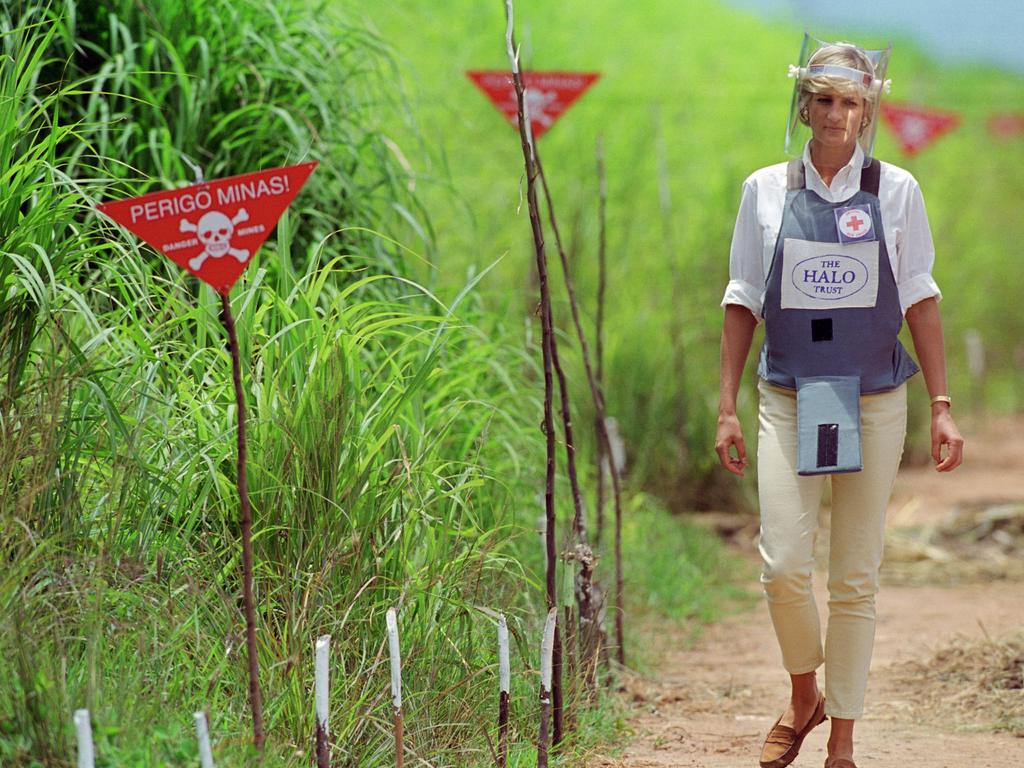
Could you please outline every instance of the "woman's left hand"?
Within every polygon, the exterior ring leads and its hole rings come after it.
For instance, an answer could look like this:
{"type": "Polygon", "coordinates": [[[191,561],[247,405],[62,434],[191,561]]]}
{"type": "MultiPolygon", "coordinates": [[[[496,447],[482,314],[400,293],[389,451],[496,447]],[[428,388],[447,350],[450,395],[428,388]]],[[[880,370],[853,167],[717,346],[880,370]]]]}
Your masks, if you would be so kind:
{"type": "Polygon", "coordinates": [[[931,424],[931,448],[932,456],[936,464],[936,470],[940,472],[952,471],[962,463],[964,441],[953,419],[948,406],[939,406],[933,409],[931,424]],[[946,454],[943,459],[942,452],[943,445],[947,447],[946,454]]]}

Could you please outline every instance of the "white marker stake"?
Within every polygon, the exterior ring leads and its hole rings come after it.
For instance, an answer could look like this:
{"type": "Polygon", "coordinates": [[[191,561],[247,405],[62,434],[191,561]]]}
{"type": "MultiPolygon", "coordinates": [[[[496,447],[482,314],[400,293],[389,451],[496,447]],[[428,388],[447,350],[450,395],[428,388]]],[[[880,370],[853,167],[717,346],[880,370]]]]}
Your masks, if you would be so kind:
{"type": "Polygon", "coordinates": [[[215,768],[209,734],[207,718],[204,712],[197,712],[193,714],[200,758],[201,768],[215,768]]]}
{"type": "Polygon", "coordinates": [[[393,608],[387,611],[386,618],[390,652],[393,705],[395,709],[400,711],[402,707],[401,671],[400,648],[396,614],[393,608]]]}
{"type": "Polygon", "coordinates": [[[558,609],[553,607],[548,614],[545,625],[541,649],[541,677],[542,687],[546,692],[550,693],[552,681],[552,661],[554,642],[554,638],[558,609]]]}
{"type": "Polygon", "coordinates": [[[316,641],[315,658],[315,692],[317,721],[325,734],[329,734],[329,671],[330,635],[323,635],[316,641]]]}
{"type": "Polygon", "coordinates": [[[329,667],[330,635],[323,635],[316,641],[315,652],[315,697],[316,723],[315,742],[316,760],[318,768],[327,768],[330,764],[329,729],[329,667]]]}
{"type": "Polygon", "coordinates": [[[541,689],[540,693],[541,715],[538,743],[538,768],[547,768],[548,762],[549,728],[552,709],[551,693],[554,639],[558,610],[556,606],[549,611],[545,625],[541,649],[541,689]]]}
{"type": "Polygon", "coordinates": [[[398,768],[402,768],[404,756],[403,737],[401,672],[400,649],[397,621],[395,610],[391,607],[386,614],[387,632],[389,642],[395,729],[396,755],[396,764],[398,768]]]}
{"type": "Polygon", "coordinates": [[[94,750],[91,729],[90,715],[88,709],[80,709],[75,711],[73,720],[76,728],[77,744],[77,768],[94,768],[94,750]]]}
{"type": "Polygon", "coordinates": [[[510,676],[509,643],[507,623],[505,616],[500,614],[498,624],[499,662],[499,681],[500,685],[499,704],[499,731],[498,768],[504,768],[507,764],[509,720],[510,676]]]}
{"type": "Polygon", "coordinates": [[[499,673],[500,691],[506,693],[510,693],[510,665],[509,642],[507,623],[504,614],[499,615],[498,631],[499,651],[499,673]]]}

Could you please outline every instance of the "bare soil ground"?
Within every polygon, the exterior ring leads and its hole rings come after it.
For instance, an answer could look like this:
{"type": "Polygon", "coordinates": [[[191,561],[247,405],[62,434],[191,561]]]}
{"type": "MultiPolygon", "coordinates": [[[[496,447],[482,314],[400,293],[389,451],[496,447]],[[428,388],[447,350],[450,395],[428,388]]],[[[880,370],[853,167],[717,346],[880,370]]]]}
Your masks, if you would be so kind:
{"type": "MultiPolygon", "coordinates": [[[[857,763],[860,768],[1016,768],[1024,762],[1024,568],[1024,417],[1000,419],[966,431],[968,464],[948,475],[939,475],[929,467],[902,469],[889,510],[890,538],[879,597],[877,635],[865,717],[857,724],[857,763]]],[[[661,637],[658,669],[653,676],[628,676],[625,693],[635,709],[631,724],[635,737],[621,757],[594,756],[588,768],[652,768],[656,766],[715,768],[756,765],[763,737],[785,706],[789,686],[763,599],[754,610],[731,616],[706,630],[692,643],[684,626],[665,634],[663,626],[651,626],[649,635],[661,637]]],[[[823,766],[828,723],[811,732],[793,766],[823,766]]],[[[751,525],[725,524],[742,551],[753,558],[751,525]]],[[[824,617],[826,601],[822,578],[816,578],[816,594],[824,617]]]]}

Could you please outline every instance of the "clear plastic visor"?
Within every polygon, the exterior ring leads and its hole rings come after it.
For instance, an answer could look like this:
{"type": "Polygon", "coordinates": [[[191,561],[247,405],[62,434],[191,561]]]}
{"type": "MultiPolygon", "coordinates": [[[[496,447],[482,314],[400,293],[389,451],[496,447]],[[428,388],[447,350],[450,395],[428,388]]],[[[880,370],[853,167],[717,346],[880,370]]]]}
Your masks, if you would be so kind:
{"type": "Polygon", "coordinates": [[[877,131],[880,99],[889,87],[885,78],[892,46],[879,50],[860,49],[868,58],[874,69],[873,75],[854,68],[835,64],[817,64],[809,67],[809,61],[820,48],[833,44],[813,38],[805,32],[798,64],[789,68],[790,75],[794,80],[794,86],[784,148],[788,155],[799,156],[812,136],[811,128],[800,119],[800,96],[802,83],[811,78],[822,77],[837,78],[858,86],[857,90],[868,95],[865,99],[865,111],[866,125],[859,134],[858,141],[864,153],[866,163],[870,158],[877,131]]]}

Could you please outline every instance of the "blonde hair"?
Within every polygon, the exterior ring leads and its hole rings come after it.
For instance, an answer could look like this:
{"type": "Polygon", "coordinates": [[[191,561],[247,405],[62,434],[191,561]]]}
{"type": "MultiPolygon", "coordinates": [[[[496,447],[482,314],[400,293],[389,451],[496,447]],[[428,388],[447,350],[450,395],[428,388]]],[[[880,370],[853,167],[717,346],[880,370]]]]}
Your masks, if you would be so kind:
{"type": "MultiPolygon", "coordinates": [[[[859,130],[861,134],[870,124],[879,94],[878,88],[862,84],[840,76],[824,74],[801,79],[798,101],[798,116],[803,125],[809,125],[809,104],[813,95],[824,92],[833,91],[845,96],[858,96],[864,100],[864,116],[859,130]]],[[[856,70],[865,74],[870,82],[875,81],[875,71],[871,60],[863,50],[853,44],[838,42],[822,46],[813,54],[808,62],[808,67],[823,65],[836,65],[856,70]]]]}

